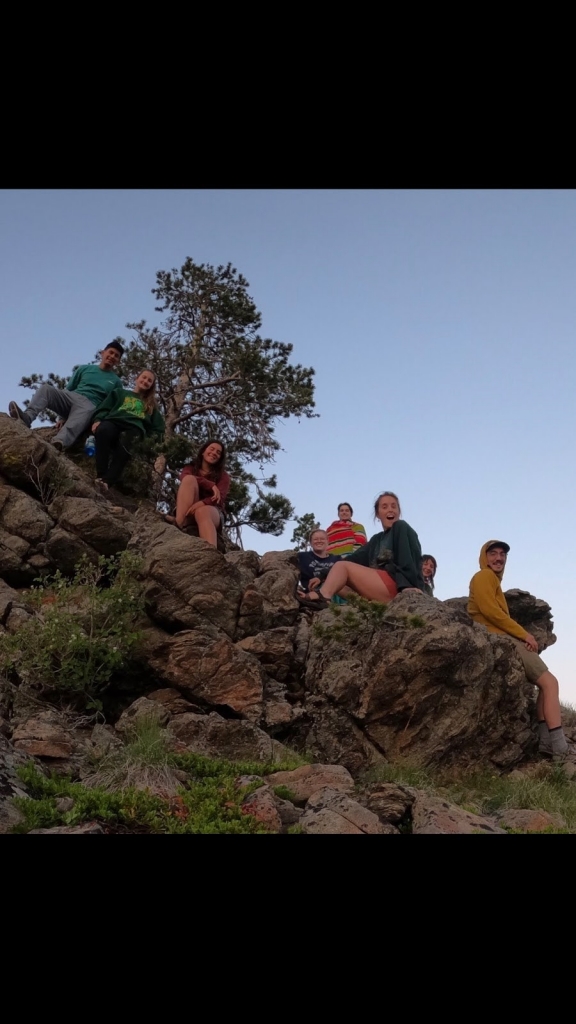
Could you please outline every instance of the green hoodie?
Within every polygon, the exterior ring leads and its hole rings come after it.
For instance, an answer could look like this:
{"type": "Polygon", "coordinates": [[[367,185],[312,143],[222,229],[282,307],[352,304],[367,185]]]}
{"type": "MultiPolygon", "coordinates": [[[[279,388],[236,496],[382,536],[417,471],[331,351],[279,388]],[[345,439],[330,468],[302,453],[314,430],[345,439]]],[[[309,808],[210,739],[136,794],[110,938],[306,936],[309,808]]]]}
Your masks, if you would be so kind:
{"type": "Polygon", "coordinates": [[[427,593],[421,571],[422,554],[418,534],[403,520],[397,520],[392,527],[373,536],[368,543],[345,557],[345,561],[351,562],[369,567],[387,571],[394,580],[399,591],[409,588],[416,588],[427,593]]]}
{"type": "Polygon", "coordinates": [[[488,567],[486,555],[487,549],[499,542],[491,540],[483,545],[479,558],[480,570],[471,578],[468,606],[468,613],[474,621],[485,626],[492,633],[509,635],[523,641],[528,634],[526,630],[510,617],[508,606],[501,587],[501,581],[504,571],[497,573],[488,567]]]}
{"type": "Polygon", "coordinates": [[[109,419],[121,425],[126,429],[138,429],[143,434],[156,434],[161,437],[164,433],[165,427],[164,419],[156,408],[150,416],[146,412],[143,397],[132,391],[121,389],[114,391],[102,402],[93,415],[93,422],[109,419]]]}

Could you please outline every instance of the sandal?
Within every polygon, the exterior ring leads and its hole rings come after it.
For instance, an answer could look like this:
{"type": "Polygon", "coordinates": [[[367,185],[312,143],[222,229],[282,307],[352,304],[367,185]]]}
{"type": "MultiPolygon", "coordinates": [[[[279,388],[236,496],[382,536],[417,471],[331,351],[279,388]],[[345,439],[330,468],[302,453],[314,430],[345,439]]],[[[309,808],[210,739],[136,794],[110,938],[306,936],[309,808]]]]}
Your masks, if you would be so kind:
{"type": "Polygon", "coordinates": [[[315,599],[310,598],[308,595],[304,596],[296,595],[297,599],[302,606],[311,610],[315,610],[319,611],[324,610],[329,607],[330,601],[323,597],[323,596],[317,589],[316,592],[319,596],[315,599]]]}

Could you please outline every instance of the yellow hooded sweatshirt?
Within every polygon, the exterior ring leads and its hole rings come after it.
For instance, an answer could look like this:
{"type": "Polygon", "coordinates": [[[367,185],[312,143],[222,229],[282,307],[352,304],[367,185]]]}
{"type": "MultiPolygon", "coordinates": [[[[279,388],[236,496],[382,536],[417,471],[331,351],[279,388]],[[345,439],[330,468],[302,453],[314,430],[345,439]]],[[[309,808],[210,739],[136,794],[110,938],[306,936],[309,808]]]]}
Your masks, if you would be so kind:
{"type": "Polygon", "coordinates": [[[474,621],[485,626],[491,633],[506,634],[522,640],[527,636],[527,631],[510,617],[508,606],[501,587],[502,572],[498,574],[488,567],[486,556],[487,549],[498,541],[490,540],[483,545],[479,556],[480,571],[473,576],[470,582],[469,599],[467,609],[469,614],[474,621]]]}

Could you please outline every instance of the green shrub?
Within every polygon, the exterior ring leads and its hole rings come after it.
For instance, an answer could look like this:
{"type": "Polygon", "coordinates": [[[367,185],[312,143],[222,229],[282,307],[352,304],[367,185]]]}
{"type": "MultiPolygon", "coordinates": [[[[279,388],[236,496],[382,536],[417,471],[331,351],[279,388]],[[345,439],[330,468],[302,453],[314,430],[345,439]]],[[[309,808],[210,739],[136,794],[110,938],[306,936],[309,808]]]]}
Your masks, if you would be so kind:
{"type": "Polygon", "coordinates": [[[0,635],[0,671],[6,676],[16,675],[22,683],[52,698],[70,702],[83,709],[101,708],[99,696],[109,684],[113,676],[124,669],[141,637],[138,625],[143,609],[141,586],[138,577],[139,561],[125,551],[120,556],[102,557],[94,564],[83,558],[71,579],[58,572],[52,577],[45,579],[32,589],[28,601],[34,617],[14,632],[0,635]]]}

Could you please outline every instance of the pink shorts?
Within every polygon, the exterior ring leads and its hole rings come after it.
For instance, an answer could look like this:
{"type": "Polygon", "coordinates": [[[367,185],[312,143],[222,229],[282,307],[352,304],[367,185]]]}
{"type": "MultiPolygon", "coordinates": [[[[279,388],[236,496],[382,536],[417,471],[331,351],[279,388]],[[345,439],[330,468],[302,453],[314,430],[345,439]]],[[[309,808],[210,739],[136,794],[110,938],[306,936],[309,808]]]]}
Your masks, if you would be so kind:
{"type": "Polygon", "coordinates": [[[382,570],[376,569],[376,571],[380,577],[387,588],[391,599],[397,595],[398,591],[397,585],[388,572],[382,570]]]}

